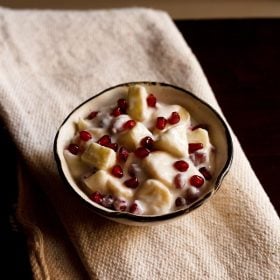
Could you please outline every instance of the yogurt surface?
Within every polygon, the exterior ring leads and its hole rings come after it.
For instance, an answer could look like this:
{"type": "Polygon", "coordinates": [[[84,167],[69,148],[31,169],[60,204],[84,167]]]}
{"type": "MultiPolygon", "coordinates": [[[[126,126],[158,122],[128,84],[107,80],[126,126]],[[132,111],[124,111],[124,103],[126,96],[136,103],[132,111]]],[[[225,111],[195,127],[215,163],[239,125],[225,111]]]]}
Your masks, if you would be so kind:
{"type": "Polygon", "coordinates": [[[192,203],[208,190],[212,179],[214,156],[214,148],[210,141],[208,132],[204,124],[198,124],[185,108],[176,104],[166,104],[157,99],[153,93],[147,91],[144,86],[136,85],[129,87],[123,98],[112,100],[112,104],[98,110],[89,111],[86,116],[81,116],[76,123],[76,133],[66,146],[63,152],[72,176],[78,185],[88,196],[92,202],[113,210],[129,212],[138,215],[160,215],[175,211],[192,203]]]}

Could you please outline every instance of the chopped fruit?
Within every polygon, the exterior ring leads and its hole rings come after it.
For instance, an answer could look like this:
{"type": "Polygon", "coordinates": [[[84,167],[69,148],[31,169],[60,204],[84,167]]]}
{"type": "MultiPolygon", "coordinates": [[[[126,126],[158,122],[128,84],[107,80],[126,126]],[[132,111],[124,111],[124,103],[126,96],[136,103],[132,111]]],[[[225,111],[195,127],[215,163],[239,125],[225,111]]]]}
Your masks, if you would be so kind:
{"type": "Polygon", "coordinates": [[[124,186],[120,179],[114,177],[110,175],[109,176],[107,183],[107,192],[105,193],[114,195],[114,197],[121,197],[130,201],[133,196],[133,190],[124,186]]]}
{"type": "Polygon", "coordinates": [[[176,161],[173,165],[178,171],[183,172],[187,171],[189,167],[189,165],[186,161],[182,160],[178,160],[180,161],[176,161]]]}
{"type": "Polygon", "coordinates": [[[125,147],[121,147],[119,150],[117,157],[120,162],[126,162],[127,158],[128,158],[129,152],[125,147]]]}
{"type": "Polygon", "coordinates": [[[136,149],[134,153],[138,158],[143,158],[147,157],[150,153],[150,149],[149,151],[148,149],[143,147],[140,147],[136,149]]]}
{"type": "Polygon", "coordinates": [[[193,130],[188,130],[187,134],[189,142],[190,143],[202,143],[204,148],[211,146],[209,138],[209,135],[207,130],[200,128],[193,130]]]}
{"type": "Polygon", "coordinates": [[[123,129],[128,130],[133,128],[134,126],[135,128],[136,122],[133,120],[129,120],[123,124],[123,129]]]}
{"type": "Polygon", "coordinates": [[[97,111],[93,111],[88,115],[87,119],[89,119],[90,120],[95,118],[99,112],[97,111]]]}
{"type": "Polygon", "coordinates": [[[201,176],[197,175],[193,175],[190,179],[190,184],[195,187],[199,188],[204,184],[204,180],[201,176]]]}
{"type": "Polygon", "coordinates": [[[169,190],[164,184],[157,180],[153,179],[149,179],[145,181],[145,182],[139,189],[136,194],[136,198],[149,210],[147,210],[147,214],[153,215],[154,214],[162,214],[167,213],[170,209],[172,205],[172,195],[169,190]]]}
{"type": "Polygon", "coordinates": [[[165,127],[167,123],[167,119],[163,117],[158,117],[156,121],[156,128],[160,130],[163,130],[165,127]]]}
{"type": "Polygon", "coordinates": [[[118,198],[116,199],[115,200],[113,204],[115,210],[125,212],[123,211],[127,211],[128,206],[128,202],[127,201],[123,199],[118,198]]]}
{"type": "Polygon", "coordinates": [[[80,147],[76,144],[70,144],[67,149],[70,150],[68,151],[74,155],[77,155],[79,153],[80,149],[80,147]]]}
{"type": "Polygon", "coordinates": [[[84,184],[88,193],[96,192],[105,193],[107,192],[107,182],[109,178],[109,174],[106,171],[102,170],[98,170],[97,172],[83,179],[84,184]]]}
{"type": "Polygon", "coordinates": [[[180,115],[176,112],[172,112],[171,116],[168,118],[168,123],[171,124],[177,124],[180,120],[180,115]]]}
{"type": "Polygon", "coordinates": [[[157,179],[169,187],[172,188],[175,175],[178,173],[172,166],[176,158],[165,152],[159,151],[157,151],[152,153],[147,157],[143,159],[143,167],[145,171],[149,176],[150,178],[154,178],[157,179]]]}
{"type": "Polygon", "coordinates": [[[176,197],[175,203],[176,207],[181,207],[185,205],[186,205],[186,199],[183,197],[178,197],[177,199],[176,197]]]}
{"type": "Polygon", "coordinates": [[[138,187],[139,183],[138,179],[136,178],[138,177],[133,177],[129,179],[124,182],[125,185],[129,188],[134,189],[138,187]]]}
{"type": "Polygon", "coordinates": [[[112,175],[118,178],[122,178],[123,176],[123,171],[120,165],[115,165],[112,169],[111,171],[112,175]]]}
{"type": "Polygon", "coordinates": [[[154,146],[154,141],[151,137],[147,136],[143,138],[140,142],[141,146],[146,148],[150,150],[150,151],[153,150],[154,146]]]}
{"type": "Polygon", "coordinates": [[[109,146],[107,145],[111,144],[111,137],[109,135],[105,135],[101,137],[97,142],[99,144],[103,146],[109,146]]]}
{"type": "Polygon", "coordinates": [[[122,145],[126,147],[129,151],[131,151],[135,150],[139,146],[141,139],[147,136],[152,137],[152,133],[147,129],[145,125],[139,122],[137,122],[135,126],[132,129],[126,130],[119,135],[118,142],[122,145]]]}
{"type": "Polygon", "coordinates": [[[101,204],[103,199],[103,195],[99,192],[93,192],[93,193],[89,195],[89,197],[92,201],[96,203],[101,204]]]}
{"type": "Polygon", "coordinates": [[[120,99],[119,99],[117,103],[118,103],[118,107],[119,107],[122,113],[126,113],[128,106],[127,100],[123,98],[122,98],[120,99]]]}
{"type": "Polygon", "coordinates": [[[208,126],[205,124],[200,124],[196,125],[193,127],[192,128],[193,131],[199,128],[203,129],[208,130],[208,126]]]}
{"type": "Polygon", "coordinates": [[[115,164],[116,160],[116,153],[111,149],[100,145],[96,143],[90,143],[82,155],[81,159],[85,162],[97,168],[98,169],[106,169],[110,168],[115,164]]]}
{"type": "Polygon", "coordinates": [[[147,97],[147,103],[149,107],[156,107],[156,103],[157,101],[156,97],[152,94],[148,94],[150,95],[147,97]]]}
{"type": "Polygon", "coordinates": [[[116,107],[116,109],[115,107],[111,113],[112,116],[116,117],[122,114],[121,108],[120,107],[116,107]]]}
{"type": "Polygon", "coordinates": [[[206,180],[211,180],[212,178],[212,176],[209,171],[206,167],[201,167],[199,170],[202,175],[203,175],[206,180]]]}
{"type": "Polygon", "coordinates": [[[142,208],[137,201],[135,201],[130,205],[129,212],[133,214],[139,215],[143,213],[143,209],[142,208]]]}
{"type": "Polygon", "coordinates": [[[127,112],[133,120],[142,121],[146,118],[147,114],[147,101],[146,103],[147,93],[145,87],[138,85],[134,85],[136,86],[131,86],[128,91],[128,107],[127,112]]]}
{"type": "Polygon", "coordinates": [[[101,205],[109,209],[112,209],[113,207],[114,200],[112,195],[105,195],[102,200],[101,203],[101,205]]]}
{"type": "Polygon", "coordinates": [[[90,127],[90,125],[89,121],[85,119],[79,118],[78,122],[76,122],[76,124],[78,131],[86,130],[86,129],[90,127]]]}
{"type": "Polygon", "coordinates": [[[92,137],[92,136],[88,131],[82,130],[84,131],[80,131],[79,136],[80,134],[80,139],[86,142],[87,141],[91,139],[92,137]]]}
{"type": "Polygon", "coordinates": [[[177,157],[184,157],[188,155],[187,146],[188,141],[186,132],[186,128],[185,125],[178,125],[170,128],[159,136],[158,140],[154,143],[155,148],[168,152],[177,157]]]}
{"type": "Polygon", "coordinates": [[[202,143],[189,143],[188,148],[188,150],[190,154],[196,152],[198,150],[203,149],[203,147],[204,147],[202,143]]]}
{"type": "Polygon", "coordinates": [[[174,178],[174,183],[176,188],[179,189],[183,189],[183,188],[185,185],[185,183],[181,174],[177,174],[174,178]]]}

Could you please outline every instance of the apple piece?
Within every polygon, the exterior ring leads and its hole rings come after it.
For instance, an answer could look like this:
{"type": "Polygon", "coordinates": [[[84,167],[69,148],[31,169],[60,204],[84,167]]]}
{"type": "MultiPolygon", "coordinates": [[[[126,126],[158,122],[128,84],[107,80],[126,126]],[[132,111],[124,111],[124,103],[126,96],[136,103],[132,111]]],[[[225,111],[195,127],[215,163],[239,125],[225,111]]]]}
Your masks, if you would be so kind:
{"type": "Polygon", "coordinates": [[[209,135],[207,130],[200,128],[193,130],[189,130],[187,133],[188,143],[202,143],[204,148],[211,146],[209,138],[209,135]]]}
{"type": "Polygon", "coordinates": [[[186,130],[186,125],[184,124],[182,125],[177,125],[170,128],[164,132],[165,133],[160,134],[158,139],[154,144],[155,148],[168,152],[177,157],[186,157],[188,154],[188,142],[186,130]]]}

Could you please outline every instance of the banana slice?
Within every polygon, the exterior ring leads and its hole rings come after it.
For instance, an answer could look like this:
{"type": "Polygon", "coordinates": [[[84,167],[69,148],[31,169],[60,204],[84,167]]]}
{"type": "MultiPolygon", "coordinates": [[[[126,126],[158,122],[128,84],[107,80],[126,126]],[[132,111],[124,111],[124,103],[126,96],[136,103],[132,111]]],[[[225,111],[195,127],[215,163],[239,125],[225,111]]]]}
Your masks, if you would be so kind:
{"type": "Polygon", "coordinates": [[[139,85],[136,85],[129,87],[128,94],[128,109],[127,111],[130,116],[135,120],[139,121],[143,121],[145,119],[145,115],[147,111],[147,102],[146,100],[148,95],[146,90],[145,87],[139,85]]]}
{"type": "Polygon", "coordinates": [[[86,188],[87,193],[98,192],[102,193],[103,194],[110,194],[114,196],[115,197],[127,199],[127,200],[132,198],[133,194],[132,190],[127,188],[123,185],[119,179],[115,178],[103,170],[98,170],[98,171],[89,177],[85,179],[84,180],[84,184],[86,188]]]}
{"type": "Polygon", "coordinates": [[[168,152],[177,157],[186,157],[188,154],[188,142],[187,135],[186,131],[187,129],[185,124],[181,125],[174,126],[169,129],[160,135],[158,139],[154,144],[154,145],[157,149],[162,150],[168,152]]]}
{"type": "Polygon", "coordinates": [[[120,144],[124,146],[129,150],[131,151],[136,149],[138,147],[141,140],[142,139],[147,136],[153,137],[152,133],[146,128],[146,126],[139,122],[137,122],[135,126],[131,129],[124,132],[120,134],[118,140],[120,144]]]}
{"type": "Polygon", "coordinates": [[[143,184],[136,194],[136,199],[140,201],[146,211],[145,210],[145,214],[149,215],[153,215],[164,214],[169,212],[172,205],[172,196],[170,192],[166,186],[164,184],[157,180],[153,179],[149,179],[143,184]]]}
{"type": "Polygon", "coordinates": [[[102,169],[106,170],[112,167],[116,162],[116,153],[111,149],[100,145],[96,143],[90,143],[82,155],[81,159],[85,162],[91,165],[92,165],[98,169],[102,169]]]}
{"type": "Polygon", "coordinates": [[[150,175],[150,177],[160,180],[163,183],[169,187],[172,188],[173,183],[175,175],[178,173],[174,167],[173,169],[173,164],[177,159],[165,152],[158,151],[156,152],[150,153],[148,157],[146,157],[143,161],[143,168],[145,169],[146,173],[150,175]]]}
{"type": "Polygon", "coordinates": [[[209,135],[207,130],[200,128],[193,130],[187,132],[188,142],[191,143],[202,143],[204,147],[205,148],[211,146],[210,140],[209,139],[209,135]]]}

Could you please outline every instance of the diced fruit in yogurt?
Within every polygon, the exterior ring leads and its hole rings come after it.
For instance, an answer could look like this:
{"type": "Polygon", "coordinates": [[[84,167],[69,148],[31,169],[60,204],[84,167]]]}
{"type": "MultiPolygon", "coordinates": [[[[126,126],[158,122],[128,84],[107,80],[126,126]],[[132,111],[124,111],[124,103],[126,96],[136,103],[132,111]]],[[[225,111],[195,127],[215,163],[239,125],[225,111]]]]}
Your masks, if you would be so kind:
{"type": "Polygon", "coordinates": [[[176,158],[165,152],[159,151],[155,151],[157,152],[150,153],[150,155],[144,159],[143,160],[143,167],[148,174],[149,174],[151,178],[154,178],[159,180],[169,187],[172,187],[174,178],[177,173],[177,169],[173,168],[173,164],[176,160],[176,158]]]}
{"type": "Polygon", "coordinates": [[[133,119],[139,121],[143,121],[145,118],[146,113],[147,115],[147,102],[146,100],[148,95],[146,90],[145,87],[138,85],[134,85],[136,86],[131,86],[128,91],[128,108],[127,112],[133,119]]]}
{"type": "Polygon", "coordinates": [[[164,214],[169,212],[172,205],[172,196],[169,190],[164,184],[157,180],[153,179],[148,179],[140,188],[137,192],[136,195],[137,198],[142,204],[146,210],[146,214],[154,215],[155,214],[164,214]]]}
{"type": "Polygon", "coordinates": [[[188,142],[191,143],[200,143],[202,144],[204,148],[211,146],[209,138],[208,131],[204,129],[200,128],[193,130],[189,130],[187,134],[188,138],[188,142]]]}
{"type": "Polygon", "coordinates": [[[103,170],[102,170],[97,171],[97,172],[85,179],[84,178],[84,183],[87,189],[86,189],[88,193],[99,192],[103,194],[109,194],[114,195],[114,196],[128,199],[132,197],[133,195],[132,190],[129,189],[124,186],[123,185],[119,179],[115,178],[103,170]]]}
{"type": "Polygon", "coordinates": [[[98,169],[103,169],[105,170],[111,168],[116,162],[116,153],[111,149],[100,145],[96,143],[90,143],[82,155],[81,159],[85,162],[91,165],[92,165],[98,169]]]}
{"type": "Polygon", "coordinates": [[[154,143],[155,148],[160,149],[158,150],[163,150],[170,153],[176,157],[183,157],[188,155],[187,145],[188,141],[186,131],[186,126],[184,125],[178,125],[172,127],[159,136],[158,140],[154,143]]]}
{"type": "Polygon", "coordinates": [[[151,137],[152,138],[153,136],[151,132],[147,129],[145,125],[139,122],[137,122],[135,126],[131,129],[127,130],[120,134],[118,139],[119,143],[131,151],[136,149],[139,145],[141,140],[142,139],[147,136],[151,137]]]}
{"type": "Polygon", "coordinates": [[[105,171],[104,170],[100,170],[98,171],[92,175],[84,179],[84,183],[86,187],[87,192],[91,193],[94,192],[105,193],[107,190],[107,183],[109,178],[109,174],[105,171]]]}
{"type": "Polygon", "coordinates": [[[78,122],[76,124],[78,131],[81,131],[87,129],[89,126],[90,128],[90,122],[84,119],[80,118],[79,118],[78,122]]]}

